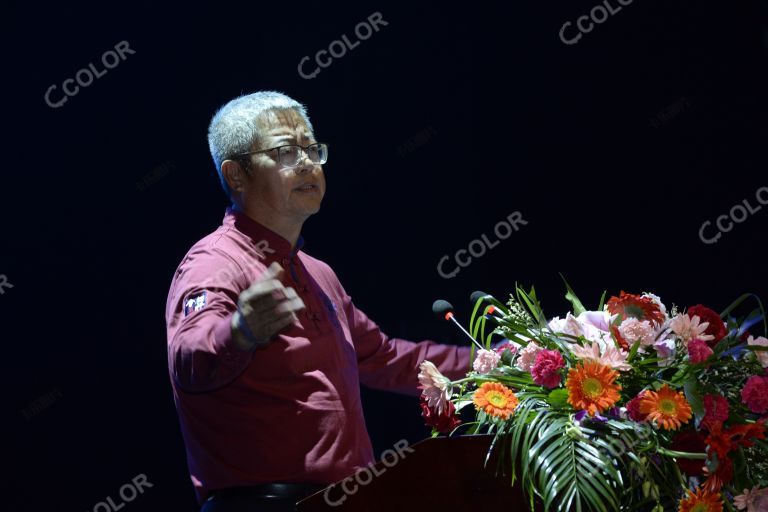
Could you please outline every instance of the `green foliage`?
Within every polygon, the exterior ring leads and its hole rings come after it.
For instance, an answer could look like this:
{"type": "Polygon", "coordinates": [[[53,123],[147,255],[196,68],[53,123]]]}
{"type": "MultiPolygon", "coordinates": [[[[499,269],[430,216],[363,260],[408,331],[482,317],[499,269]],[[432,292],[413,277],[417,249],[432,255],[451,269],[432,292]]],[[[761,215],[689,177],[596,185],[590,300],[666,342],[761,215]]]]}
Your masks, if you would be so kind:
{"type": "MultiPolygon", "coordinates": [[[[534,383],[530,373],[515,366],[517,356],[506,350],[499,366],[484,376],[471,372],[468,377],[454,383],[461,390],[454,399],[459,409],[471,403],[474,390],[485,382],[498,382],[512,389],[520,401],[513,415],[506,421],[478,410],[475,421],[464,426],[468,433],[490,433],[495,437],[486,457],[486,465],[495,449],[499,452],[499,463],[510,469],[512,483],[519,482],[526,494],[531,511],[535,504],[548,512],[629,512],[677,510],[679,498],[693,483],[680,470],[676,459],[687,458],[712,463],[711,454],[671,451],[676,432],[660,430],[648,423],[631,421],[613,411],[607,418],[576,420],[577,411],[568,402],[568,391],[563,387],[548,389],[534,383]]],[[[763,348],[747,347],[740,334],[761,320],[765,329],[765,312],[757,296],[746,294],[735,301],[722,314],[730,333],[713,348],[713,354],[705,363],[690,363],[685,342],[676,335],[674,356],[662,361],[655,351],[637,341],[631,345],[627,359],[632,368],[622,370],[619,380],[622,398],[615,406],[622,407],[642,390],[657,389],[665,385],[683,391],[695,417],[682,428],[685,433],[699,430],[705,411],[705,398],[707,394],[723,395],[729,401],[730,415],[725,426],[754,422],[757,418],[741,401],[741,393],[747,378],[764,373],[755,353],[763,348]],[[759,308],[743,318],[731,317],[737,308],[751,297],[758,302],[759,308]]],[[[524,347],[533,340],[539,346],[560,352],[566,363],[561,375],[578,363],[571,346],[588,342],[584,337],[552,332],[534,288],[527,290],[517,284],[506,305],[486,296],[475,303],[470,324],[472,335],[489,347],[493,336],[503,336],[524,347]],[[491,318],[484,315],[490,302],[502,315],[491,318]]],[[[757,440],[753,446],[732,451],[730,455],[735,469],[733,487],[724,486],[725,495],[752,486],[768,487],[768,441],[757,440]]],[[[576,316],[587,310],[566,281],[566,295],[576,316]]],[[[668,336],[667,326],[659,326],[659,336],[668,336]]],[[[725,510],[733,510],[732,504],[725,498],[725,510]]],[[[606,303],[604,292],[598,310],[606,303]]],[[[670,315],[678,314],[674,306],[670,315]]]]}

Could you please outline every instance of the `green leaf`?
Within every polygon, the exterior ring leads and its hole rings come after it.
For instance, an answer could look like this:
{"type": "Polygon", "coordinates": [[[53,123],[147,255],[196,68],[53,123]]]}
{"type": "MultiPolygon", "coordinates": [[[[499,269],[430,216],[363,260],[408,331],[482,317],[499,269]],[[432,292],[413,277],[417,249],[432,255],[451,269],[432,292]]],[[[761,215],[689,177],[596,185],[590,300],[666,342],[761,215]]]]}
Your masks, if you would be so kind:
{"type": "Polygon", "coordinates": [[[640,345],[640,340],[638,339],[632,346],[627,357],[627,362],[633,362],[633,361],[635,357],[638,352],[640,345]]]}
{"type": "Polygon", "coordinates": [[[721,318],[725,318],[737,307],[748,298],[753,297],[757,302],[760,310],[763,316],[763,320],[764,334],[768,337],[768,318],[766,318],[766,312],[761,300],[756,294],[750,293],[746,293],[739,297],[721,313],[721,318]]]}
{"type": "Polygon", "coordinates": [[[684,384],[684,392],[687,400],[690,404],[695,417],[696,425],[700,423],[704,416],[705,410],[699,386],[697,380],[689,379],[684,384]]]}
{"type": "Polygon", "coordinates": [[[601,296],[601,298],[598,306],[597,311],[603,311],[603,308],[605,303],[605,299],[607,292],[607,290],[604,290],[601,296]]]}
{"type": "Polygon", "coordinates": [[[574,316],[577,316],[583,312],[586,312],[586,309],[576,295],[562,274],[560,274],[562,279],[565,284],[567,291],[565,298],[570,301],[573,307],[574,312],[574,316]]]}
{"type": "Polygon", "coordinates": [[[547,326],[547,322],[546,317],[536,296],[535,290],[532,286],[530,292],[526,293],[523,289],[516,285],[516,292],[519,303],[524,303],[533,317],[538,323],[539,327],[543,328],[547,326]]]}
{"type": "MultiPolygon", "coordinates": [[[[623,488],[620,472],[614,467],[613,461],[607,451],[599,449],[586,435],[592,430],[582,429],[582,434],[572,435],[575,429],[580,429],[573,422],[570,414],[558,413],[547,407],[546,403],[534,398],[522,398],[513,418],[510,439],[510,456],[514,466],[519,466],[522,487],[531,501],[537,496],[543,501],[543,510],[565,512],[572,510],[582,511],[609,512],[620,509],[619,491],[623,488]]],[[[566,390],[555,390],[549,394],[557,399],[566,390]]]]}
{"type": "Polygon", "coordinates": [[[549,393],[547,401],[553,408],[564,407],[568,407],[569,405],[567,401],[568,397],[568,393],[567,389],[563,388],[559,388],[554,390],[549,393]]]}

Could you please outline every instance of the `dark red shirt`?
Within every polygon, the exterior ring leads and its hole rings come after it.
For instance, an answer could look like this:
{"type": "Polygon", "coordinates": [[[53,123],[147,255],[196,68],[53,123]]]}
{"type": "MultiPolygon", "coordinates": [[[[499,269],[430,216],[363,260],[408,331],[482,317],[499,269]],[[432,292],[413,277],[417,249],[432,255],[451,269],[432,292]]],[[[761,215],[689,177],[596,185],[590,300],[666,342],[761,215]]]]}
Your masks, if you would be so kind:
{"type": "Polygon", "coordinates": [[[461,378],[469,369],[469,348],[443,345],[426,340],[418,343],[386,336],[372,320],[354,306],[331,267],[301,251],[302,239],[294,250],[285,239],[241,213],[227,210],[222,226],[192,247],[175,272],[166,307],[169,371],[186,450],[189,470],[200,504],[214,489],[270,482],[307,482],[324,484],[336,481],[375,461],[362,410],[358,383],[374,388],[418,395],[417,365],[428,358],[450,379],[461,378]],[[240,293],[256,280],[274,260],[284,267],[283,285],[293,287],[306,305],[295,323],[282,331],[269,346],[250,352],[238,350],[231,338],[231,320],[240,293]]]}

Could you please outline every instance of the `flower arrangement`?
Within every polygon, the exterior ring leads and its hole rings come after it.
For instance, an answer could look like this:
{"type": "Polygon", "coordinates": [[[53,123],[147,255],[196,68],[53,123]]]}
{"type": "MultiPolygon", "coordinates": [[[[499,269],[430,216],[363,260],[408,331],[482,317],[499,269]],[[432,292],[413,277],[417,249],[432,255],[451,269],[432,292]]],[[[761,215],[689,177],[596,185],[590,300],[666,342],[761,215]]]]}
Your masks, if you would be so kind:
{"type": "Polygon", "coordinates": [[[498,472],[507,469],[513,485],[518,480],[531,503],[546,510],[719,512],[725,510],[768,511],[768,446],[765,423],[768,418],[768,339],[751,335],[748,329],[756,325],[766,330],[763,307],[755,295],[743,295],[720,315],[702,304],[669,311],[656,295],[621,293],[605,302],[605,292],[596,310],[588,311],[566,283],[567,295],[574,309],[564,317],[546,318],[534,290],[527,291],[517,286],[506,305],[486,294],[476,300],[468,331],[483,349],[473,350],[473,368],[465,378],[450,382],[430,361],[422,362],[419,374],[422,414],[434,437],[442,433],[494,434],[490,451],[501,449],[498,472]],[[760,307],[739,320],[732,315],[749,298],[754,298],[760,307]],[[475,412],[474,421],[462,423],[458,413],[471,405],[475,412]],[[495,335],[504,338],[492,344],[495,335]]]}

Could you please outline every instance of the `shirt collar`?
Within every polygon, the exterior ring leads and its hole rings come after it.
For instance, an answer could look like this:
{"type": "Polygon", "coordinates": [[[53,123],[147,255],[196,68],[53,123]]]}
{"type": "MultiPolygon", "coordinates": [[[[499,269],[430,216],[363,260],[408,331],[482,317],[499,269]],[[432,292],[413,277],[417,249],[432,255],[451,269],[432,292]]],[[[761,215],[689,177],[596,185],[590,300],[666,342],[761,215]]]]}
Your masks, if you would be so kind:
{"type": "Polygon", "coordinates": [[[230,225],[247,236],[258,246],[260,241],[265,241],[274,252],[273,254],[280,257],[292,257],[304,246],[304,238],[300,234],[297,240],[296,246],[292,249],[289,241],[270,229],[241,212],[230,207],[226,209],[223,224],[230,225]]]}

